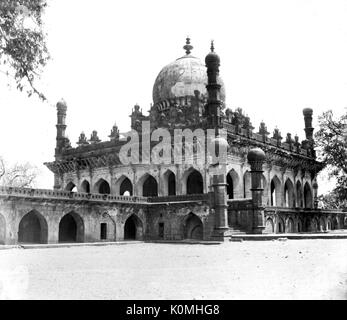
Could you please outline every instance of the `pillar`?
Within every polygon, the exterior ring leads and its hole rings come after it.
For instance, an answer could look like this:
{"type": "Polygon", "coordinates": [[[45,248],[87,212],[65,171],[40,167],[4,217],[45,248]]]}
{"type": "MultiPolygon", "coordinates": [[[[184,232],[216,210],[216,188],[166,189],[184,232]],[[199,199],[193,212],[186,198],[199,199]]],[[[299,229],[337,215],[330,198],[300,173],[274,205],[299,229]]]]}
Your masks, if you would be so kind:
{"type": "Polygon", "coordinates": [[[264,207],[263,204],[263,187],[262,182],[263,164],[265,161],[265,155],[264,151],[259,148],[255,148],[250,150],[247,156],[248,161],[251,167],[251,186],[253,209],[253,214],[252,229],[253,233],[262,233],[265,229],[264,207]]]}

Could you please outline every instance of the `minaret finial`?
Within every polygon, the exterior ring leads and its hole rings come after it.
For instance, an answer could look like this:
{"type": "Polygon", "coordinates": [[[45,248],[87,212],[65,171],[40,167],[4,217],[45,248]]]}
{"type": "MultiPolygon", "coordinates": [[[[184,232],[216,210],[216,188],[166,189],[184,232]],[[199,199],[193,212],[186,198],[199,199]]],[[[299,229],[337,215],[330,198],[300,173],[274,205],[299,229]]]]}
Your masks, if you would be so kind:
{"type": "Polygon", "coordinates": [[[185,51],[186,49],[186,54],[188,55],[190,54],[192,49],[194,48],[192,47],[194,46],[190,45],[190,38],[191,37],[187,36],[186,41],[186,43],[184,47],[183,48],[185,51]]]}
{"type": "Polygon", "coordinates": [[[211,40],[211,52],[214,52],[214,40],[211,40]]]}

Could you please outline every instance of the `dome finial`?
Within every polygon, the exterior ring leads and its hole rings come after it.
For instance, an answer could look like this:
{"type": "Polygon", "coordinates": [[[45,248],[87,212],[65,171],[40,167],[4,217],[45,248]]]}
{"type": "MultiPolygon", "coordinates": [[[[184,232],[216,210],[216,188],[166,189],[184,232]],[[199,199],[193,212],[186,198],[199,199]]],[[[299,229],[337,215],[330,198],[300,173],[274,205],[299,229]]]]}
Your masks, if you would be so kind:
{"type": "Polygon", "coordinates": [[[211,52],[214,52],[214,40],[211,40],[211,52]]]}
{"type": "Polygon", "coordinates": [[[184,47],[183,48],[185,51],[186,49],[186,54],[188,55],[190,54],[192,49],[194,48],[192,47],[194,46],[190,45],[190,38],[191,37],[187,36],[186,41],[186,43],[184,47]]]}

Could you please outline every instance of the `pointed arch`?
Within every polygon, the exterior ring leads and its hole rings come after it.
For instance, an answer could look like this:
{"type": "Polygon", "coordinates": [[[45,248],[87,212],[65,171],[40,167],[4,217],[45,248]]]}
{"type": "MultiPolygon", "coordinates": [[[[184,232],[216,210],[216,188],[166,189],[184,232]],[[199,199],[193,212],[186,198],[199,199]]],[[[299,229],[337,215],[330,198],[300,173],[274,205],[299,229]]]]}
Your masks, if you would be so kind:
{"type": "Polygon", "coordinates": [[[110,194],[110,185],[105,179],[101,178],[95,183],[94,187],[94,191],[95,193],[104,194],[110,194]]]}
{"type": "Polygon", "coordinates": [[[294,186],[292,182],[288,177],[284,185],[284,206],[292,208],[295,207],[294,187],[294,186]]]}
{"type": "Polygon", "coordinates": [[[89,181],[85,180],[81,183],[81,192],[86,193],[90,193],[90,185],[89,181]]]}
{"type": "Polygon", "coordinates": [[[228,198],[230,199],[234,199],[236,195],[235,192],[236,191],[239,184],[239,177],[237,173],[234,169],[231,169],[228,173],[226,178],[227,186],[227,190],[228,198]]]}
{"type": "Polygon", "coordinates": [[[294,233],[295,229],[294,228],[294,222],[292,218],[290,218],[292,217],[288,218],[287,223],[286,232],[289,233],[294,233]]]}
{"type": "Polygon", "coordinates": [[[169,169],[164,173],[163,177],[164,185],[163,183],[164,195],[176,195],[176,175],[169,169]]]}
{"type": "Polygon", "coordinates": [[[277,232],[280,233],[285,233],[285,225],[284,220],[280,217],[278,218],[277,227],[277,232]]]}
{"type": "Polygon", "coordinates": [[[297,207],[298,207],[302,208],[303,206],[303,191],[301,182],[298,180],[296,184],[296,203],[297,207]]]}
{"type": "Polygon", "coordinates": [[[204,183],[202,174],[197,170],[191,168],[185,172],[183,181],[186,192],[186,194],[203,194],[204,192],[204,183]]]}
{"type": "Polygon", "coordinates": [[[36,210],[32,210],[24,216],[20,221],[18,229],[18,243],[34,243],[43,244],[47,243],[48,239],[48,225],[46,220],[42,214],[36,210]]]}
{"type": "Polygon", "coordinates": [[[6,221],[4,216],[0,213],[0,245],[6,243],[6,221]]]}
{"type": "Polygon", "coordinates": [[[142,240],[143,238],[143,224],[141,220],[137,215],[133,214],[132,213],[127,219],[124,225],[124,240],[142,240]]]}
{"type": "Polygon", "coordinates": [[[158,185],[157,181],[152,175],[148,175],[144,181],[143,184],[142,191],[142,195],[145,197],[154,197],[158,196],[158,185]]]}
{"type": "Polygon", "coordinates": [[[133,187],[133,185],[130,179],[127,175],[123,174],[116,180],[115,185],[115,194],[119,195],[132,196],[134,192],[133,187]]]}
{"type": "Polygon", "coordinates": [[[84,222],[82,218],[79,214],[74,211],[71,211],[63,216],[60,221],[59,224],[59,230],[58,241],[61,242],[84,242],[84,222]]]}
{"type": "Polygon", "coordinates": [[[185,219],[184,224],[184,238],[186,239],[203,240],[203,224],[200,218],[195,214],[191,212],[188,215],[185,219]]]}
{"type": "Polygon", "coordinates": [[[77,188],[75,184],[72,182],[70,182],[66,185],[65,190],[66,191],[68,191],[77,192],[77,188]]]}
{"type": "Polygon", "coordinates": [[[321,216],[319,220],[319,231],[323,232],[326,231],[326,224],[325,220],[323,216],[321,216]]]}
{"type": "Polygon", "coordinates": [[[270,202],[271,206],[281,206],[281,182],[279,178],[275,175],[271,180],[270,187],[270,202]]]}
{"type": "Polygon", "coordinates": [[[313,203],[312,194],[311,188],[308,182],[306,182],[304,186],[304,207],[307,208],[312,208],[313,203]]]}
{"type": "Polygon", "coordinates": [[[269,217],[266,221],[265,226],[265,233],[274,233],[274,224],[272,219],[270,218],[269,217]]]}

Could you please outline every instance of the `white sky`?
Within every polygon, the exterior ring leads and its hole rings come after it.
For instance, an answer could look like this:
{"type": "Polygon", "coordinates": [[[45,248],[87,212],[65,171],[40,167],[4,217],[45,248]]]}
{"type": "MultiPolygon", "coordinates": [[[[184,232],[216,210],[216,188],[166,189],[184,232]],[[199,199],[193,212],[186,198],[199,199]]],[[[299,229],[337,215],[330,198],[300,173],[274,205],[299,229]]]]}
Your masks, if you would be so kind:
{"type": "MultiPolygon", "coordinates": [[[[221,59],[220,73],[226,86],[227,106],[232,108],[241,107],[249,115],[254,126],[258,129],[260,121],[264,120],[270,132],[278,125],[283,137],[288,132],[299,135],[301,141],[304,137],[302,109],[306,107],[314,108],[314,126],[320,113],[331,108],[340,115],[347,106],[347,0],[296,0],[191,1],[129,0],[125,1],[103,0],[63,0],[55,1],[49,0],[45,22],[48,35],[48,46],[52,58],[43,75],[41,87],[49,99],[49,103],[43,103],[36,98],[30,98],[7,86],[7,78],[0,72],[0,101],[1,115],[0,138],[0,153],[9,161],[30,161],[40,168],[42,174],[37,187],[52,188],[54,175],[41,163],[53,160],[55,143],[56,103],[62,96],[68,103],[67,134],[74,145],[83,129],[89,139],[92,130],[97,129],[100,139],[107,140],[112,126],[116,121],[121,131],[129,130],[131,108],[137,103],[147,112],[152,101],[152,86],[161,68],[184,54],[183,46],[187,35],[191,37],[194,55],[203,59],[209,51],[211,38],[215,40],[215,48],[221,59]]],[[[327,190],[329,186],[326,180],[320,182],[320,192],[327,190]]]]}

